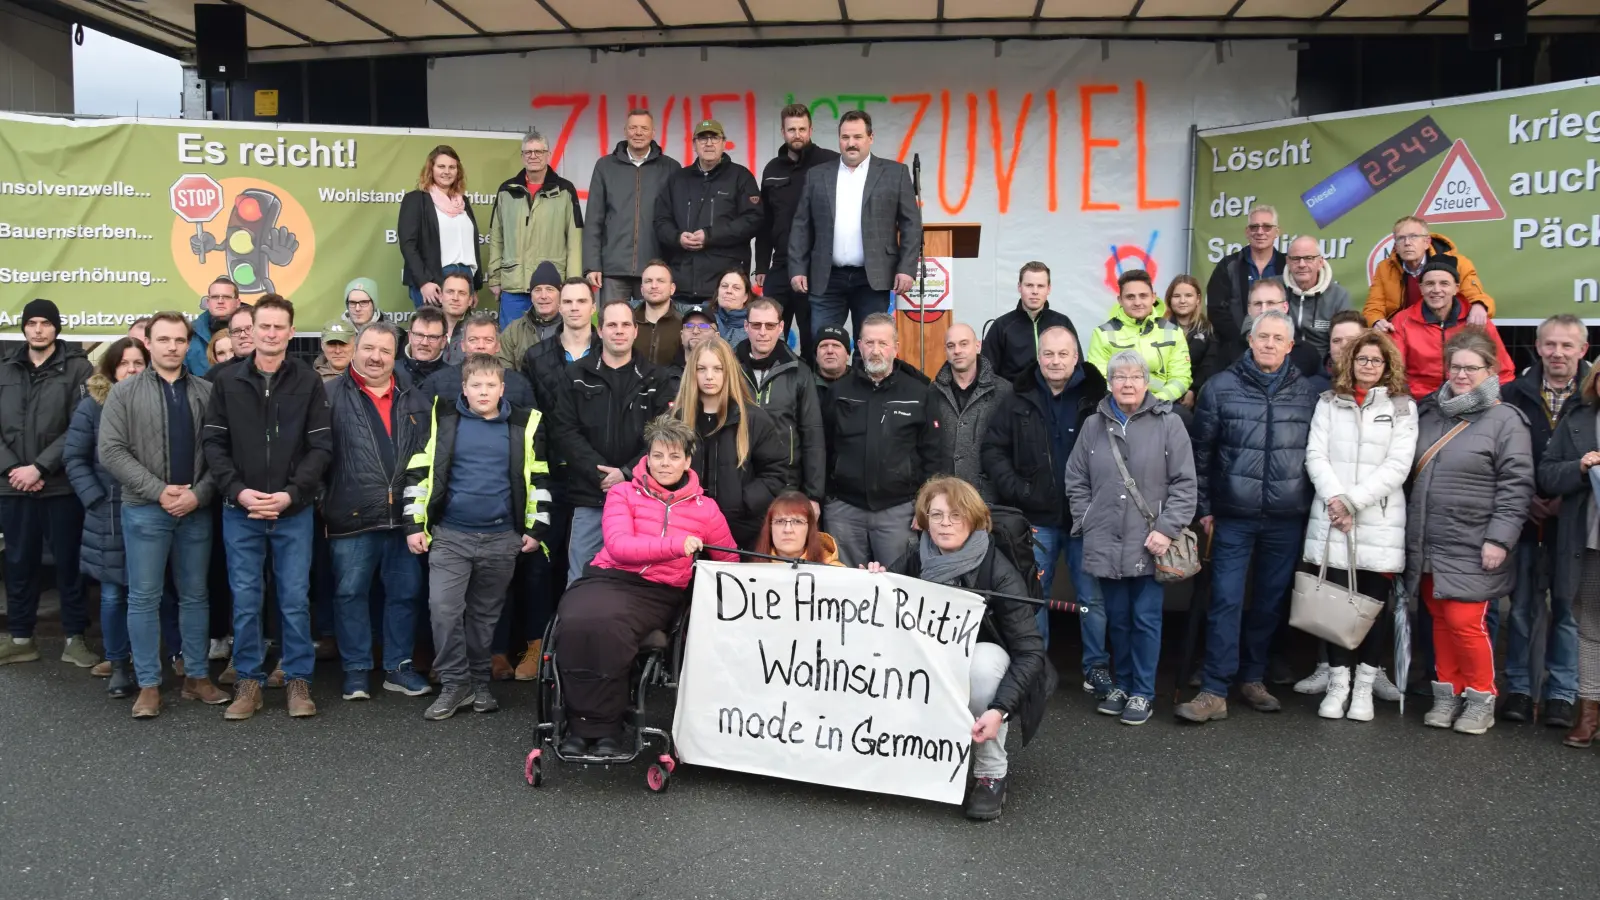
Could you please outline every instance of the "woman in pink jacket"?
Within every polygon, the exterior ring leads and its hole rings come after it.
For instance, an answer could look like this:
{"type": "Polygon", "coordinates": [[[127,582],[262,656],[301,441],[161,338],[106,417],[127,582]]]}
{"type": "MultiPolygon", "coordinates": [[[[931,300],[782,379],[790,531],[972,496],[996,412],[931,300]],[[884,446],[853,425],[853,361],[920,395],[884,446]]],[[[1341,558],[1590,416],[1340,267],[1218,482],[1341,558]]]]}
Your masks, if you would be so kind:
{"type": "MultiPolygon", "coordinates": [[[[569,729],[559,748],[563,755],[629,756],[623,720],[629,704],[629,675],[642,641],[651,631],[669,628],[687,599],[693,558],[705,545],[735,547],[727,522],[715,501],[704,495],[689,462],[698,436],[692,427],[666,414],[648,423],[643,434],[650,451],[634,468],[632,479],[613,486],[607,493],[602,522],[604,548],[562,597],[555,636],[569,729]]],[[[735,554],[712,551],[713,559],[737,562],[735,554]]]]}

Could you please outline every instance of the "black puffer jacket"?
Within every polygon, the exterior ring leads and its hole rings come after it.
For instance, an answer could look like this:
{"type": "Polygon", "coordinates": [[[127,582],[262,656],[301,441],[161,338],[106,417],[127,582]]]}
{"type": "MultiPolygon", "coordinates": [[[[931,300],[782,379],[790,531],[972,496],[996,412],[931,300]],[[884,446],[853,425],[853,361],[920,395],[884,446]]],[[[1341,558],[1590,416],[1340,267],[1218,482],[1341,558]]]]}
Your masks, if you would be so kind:
{"type": "Polygon", "coordinates": [[[810,498],[820,503],[825,497],[827,454],[821,408],[812,371],[781,342],[774,347],[775,360],[758,389],[753,373],[748,341],[742,341],[735,350],[748,387],[759,405],[771,416],[785,446],[789,470],[789,486],[803,492],[810,498]]]}
{"type": "MultiPolygon", "coordinates": [[[[1024,745],[1031,740],[1043,717],[1049,692],[1056,679],[1037,626],[1036,607],[1026,603],[989,597],[978,639],[1000,645],[1010,657],[1010,663],[989,706],[1015,718],[1020,723],[1024,745]]],[[[951,586],[964,589],[990,591],[1018,596],[1029,596],[1021,575],[991,542],[988,553],[974,570],[960,577],[951,586]]],[[[915,578],[920,577],[922,560],[914,537],[905,556],[888,567],[889,571],[915,578]]]]}
{"type": "Polygon", "coordinates": [[[320,507],[328,535],[337,537],[369,531],[397,528],[405,524],[403,488],[407,459],[427,442],[429,425],[428,408],[419,401],[419,394],[404,371],[396,368],[392,390],[389,430],[385,430],[375,407],[349,370],[326,384],[332,426],[332,454],[326,491],[320,507]]]}
{"type": "Polygon", "coordinates": [[[670,410],[676,394],[676,385],[671,373],[637,356],[622,370],[603,366],[603,352],[593,352],[587,357],[567,365],[550,418],[550,433],[559,450],[557,455],[566,462],[567,499],[574,507],[604,507],[605,491],[600,488],[603,476],[596,466],[604,465],[622,469],[625,481],[647,450],[641,436],[648,421],[670,410]]]}
{"type": "Polygon", "coordinates": [[[1304,467],[1310,428],[1318,398],[1296,366],[1286,360],[1275,380],[1260,371],[1249,354],[1210,379],[1197,402],[1193,427],[1193,447],[1199,491],[1198,517],[1293,519],[1302,524],[1308,515],[1315,490],[1304,467]]]}
{"type": "Polygon", "coordinates": [[[832,386],[823,413],[829,456],[828,497],[861,509],[877,511],[912,501],[923,482],[934,473],[938,444],[928,407],[928,380],[915,368],[897,359],[890,374],[876,384],[867,374],[860,358],[851,369],[832,386]]]}
{"type": "Polygon", "coordinates": [[[78,345],[57,340],[54,352],[41,368],[33,369],[25,342],[18,342],[0,363],[0,475],[8,475],[14,467],[37,465],[43,477],[43,489],[26,495],[12,488],[7,478],[0,478],[0,496],[54,497],[72,495],[73,489],[63,465],[66,435],[77,406],[87,394],[85,386],[94,369],[78,345]]]}
{"type": "Polygon", "coordinates": [[[734,267],[750,270],[750,243],[763,222],[759,191],[752,173],[726,155],[710,172],[703,172],[695,160],[673,173],[657,199],[654,217],[655,238],[670,264],[679,297],[710,298],[716,296],[719,274],[734,267]],[[701,250],[691,251],[681,248],[680,234],[704,229],[706,242],[701,250]]]}
{"type": "Polygon", "coordinates": [[[993,503],[998,500],[992,483],[985,473],[981,458],[981,448],[992,417],[1014,390],[1009,382],[996,376],[989,360],[979,357],[978,370],[965,407],[959,407],[956,401],[954,373],[948,363],[941,367],[933,380],[929,397],[939,448],[935,466],[936,472],[960,477],[975,487],[986,502],[993,503]]]}
{"type": "Polygon", "coordinates": [[[126,559],[121,522],[121,485],[100,463],[97,450],[101,415],[112,382],[97,374],[87,381],[88,396],[78,404],[67,434],[64,456],[66,473],[85,511],[79,567],[81,572],[103,583],[126,584],[126,559]]]}
{"type": "MultiPolygon", "coordinates": [[[[1034,366],[1015,378],[1012,394],[1003,399],[991,417],[981,450],[982,464],[1000,503],[1018,508],[1034,526],[1067,528],[1072,524],[1064,480],[1067,458],[1055,459],[1050,432],[1050,417],[1034,366]]],[[[1093,367],[1081,365],[1082,381],[1066,390],[1075,391],[1079,428],[1093,414],[1096,405],[1107,394],[1106,381],[1093,367]]]]}
{"type": "MultiPolygon", "coordinates": [[[[986,330],[980,352],[994,367],[996,374],[1003,380],[1012,381],[1035,365],[1037,360],[1037,334],[1051,327],[1062,326],[1072,332],[1076,341],[1078,335],[1072,321],[1065,314],[1051,309],[1047,301],[1036,319],[1030,317],[1019,299],[1015,309],[995,319],[986,330]]],[[[1084,349],[1080,343],[1080,358],[1084,349]]]]}
{"type": "Polygon", "coordinates": [[[784,490],[788,479],[787,450],[772,417],[758,407],[748,409],[748,458],[743,466],[738,464],[737,433],[740,414],[738,405],[729,408],[728,420],[717,430],[714,416],[700,415],[693,425],[702,438],[691,459],[691,465],[706,496],[715,500],[741,548],[753,549],[766,512],[773,499],[784,490]]]}

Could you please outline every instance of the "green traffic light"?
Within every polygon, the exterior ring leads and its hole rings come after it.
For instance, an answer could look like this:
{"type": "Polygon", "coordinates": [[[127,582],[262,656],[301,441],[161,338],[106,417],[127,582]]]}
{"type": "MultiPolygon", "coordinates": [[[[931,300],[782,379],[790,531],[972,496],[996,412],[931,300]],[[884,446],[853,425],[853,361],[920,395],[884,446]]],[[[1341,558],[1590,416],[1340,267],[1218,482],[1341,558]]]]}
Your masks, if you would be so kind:
{"type": "Polygon", "coordinates": [[[247,262],[241,262],[234,267],[232,275],[235,282],[242,285],[253,284],[256,279],[253,265],[247,262]]]}

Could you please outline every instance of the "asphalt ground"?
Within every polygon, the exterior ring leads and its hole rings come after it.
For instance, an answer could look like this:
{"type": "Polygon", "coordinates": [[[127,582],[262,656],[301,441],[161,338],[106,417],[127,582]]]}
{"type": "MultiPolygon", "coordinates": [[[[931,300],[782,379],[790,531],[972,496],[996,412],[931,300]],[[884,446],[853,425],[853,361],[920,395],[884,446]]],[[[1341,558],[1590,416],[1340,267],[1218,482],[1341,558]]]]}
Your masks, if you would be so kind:
{"type": "MultiPolygon", "coordinates": [[[[282,691],[269,691],[267,709],[250,722],[224,723],[220,709],[177,701],[177,683],[169,677],[162,717],[138,722],[87,673],[58,662],[60,637],[41,637],[45,662],[0,668],[0,898],[491,898],[1243,898],[1576,898],[1596,896],[1600,752],[1565,749],[1555,728],[1503,723],[1481,738],[1422,727],[1423,701],[1413,698],[1403,719],[1386,703],[1371,724],[1320,720],[1314,699],[1283,690],[1284,712],[1266,716],[1233,702],[1230,720],[1190,727],[1173,721],[1167,670],[1153,720],[1135,729],[1098,714],[1068,675],[1034,744],[1013,753],[1006,815],[994,823],[968,823],[956,807],[685,766],[662,795],[645,789],[643,767],[549,767],[543,788],[528,788],[521,776],[535,715],[532,684],[498,683],[502,712],[429,723],[419,717],[427,701],[378,691],[370,703],[341,702],[336,663],[320,663],[313,692],[321,713],[311,720],[289,720],[282,691]]],[[[1182,618],[1168,616],[1168,635],[1178,633],[1182,618]]]]}

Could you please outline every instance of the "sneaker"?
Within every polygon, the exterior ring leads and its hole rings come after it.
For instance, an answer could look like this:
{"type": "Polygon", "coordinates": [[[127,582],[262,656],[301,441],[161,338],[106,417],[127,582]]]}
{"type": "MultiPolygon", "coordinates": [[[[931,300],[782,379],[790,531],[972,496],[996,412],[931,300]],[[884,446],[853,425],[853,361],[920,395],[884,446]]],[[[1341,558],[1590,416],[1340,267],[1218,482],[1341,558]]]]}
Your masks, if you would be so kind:
{"type": "Polygon", "coordinates": [[[1328,689],[1330,665],[1325,662],[1319,662],[1312,674],[1296,683],[1292,689],[1297,693],[1311,695],[1323,693],[1328,689]]]}
{"type": "Polygon", "coordinates": [[[1370,721],[1374,718],[1373,702],[1374,686],[1381,670],[1363,663],[1357,665],[1351,690],[1349,706],[1345,718],[1355,721],[1370,721]]]}
{"type": "Polygon", "coordinates": [[[121,699],[129,697],[138,688],[131,662],[127,661],[110,662],[111,670],[106,690],[110,698],[121,699]]]}
{"type": "Polygon", "coordinates": [[[558,750],[559,755],[566,757],[572,757],[590,755],[591,751],[590,742],[584,738],[570,733],[559,743],[558,750]]]}
{"type": "Polygon", "coordinates": [[[1128,699],[1127,704],[1121,714],[1120,721],[1125,725],[1136,726],[1141,725],[1148,721],[1151,716],[1151,701],[1147,698],[1140,696],[1133,696],[1128,699]]]}
{"type": "Polygon", "coordinates": [[[1349,667],[1331,667],[1329,673],[1326,692],[1318,710],[1318,715],[1323,718],[1340,719],[1345,717],[1352,689],[1351,674],[1349,667]]]}
{"type": "Polygon", "coordinates": [[[336,641],[331,637],[313,641],[315,661],[330,661],[339,659],[339,654],[336,641]]]}
{"type": "Polygon", "coordinates": [[[98,678],[108,678],[112,673],[114,664],[108,660],[102,660],[90,669],[91,676],[98,678]]]}
{"type": "Polygon", "coordinates": [[[224,720],[235,721],[247,720],[262,708],[264,701],[260,683],[252,679],[238,682],[233,701],[225,710],[224,720]]]}
{"type": "Polygon", "coordinates": [[[541,660],[542,640],[528,641],[527,649],[513,673],[516,681],[534,681],[538,676],[541,660]]]}
{"type": "Polygon", "coordinates": [[[289,717],[308,717],[316,715],[317,709],[309,694],[309,682],[304,679],[294,679],[287,682],[287,703],[289,717]]]}
{"type": "Polygon", "coordinates": [[[273,689],[280,689],[284,687],[286,682],[286,676],[283,669],[280,667],[274,669],[269,675],[266,681],[266,687],[273,689]]]}
{"type": "Polygon", "coordinates": [[[60,659],[62,662],[69,663],[81,668],[92,669],[102,658],[90,648],[82,635],[73,635],[68,637],[60,659]]]}
{"type": "Polygon", "coordinates": [[[1461,711],[1463,702],[1461,696],[1455,693],[1453,684],[1432,681],[1434,704],[1431,710],[1425,714],[1423,722],[1426,726],[1440,728],[1450,728],[1461,711]]]}
{"type": "Polygon", "coordinates": [[[1495,697],[1493,693],[1478,691],[1467,687],[1464,691],[1462,711],[1453,724],[1453,730],[1459,733],[1475,735],[1481,735],[1494,726],[1495,722],[1494,710],[1495,706],[1495,697]]]}
{"type": "Polygon", "coordinates": [[[1544,725],[1551,727],[1571,728],[1573,723],[1574,704],[1570,701],[1559,699],[1546,700],[1540,711],[1540,717],[1544,725]]]}
{"type": "Polygon", "coordinates": [[[1499,715],[1503,720],[1520,723],[1527,722],[1533,718],[1533,702],[1530,695],[1522,693],[1508,693],[1501,702],[1499,715]]]}
{"type": "Polygon", "coordinates": [[[384,690],[396,692],[412,697],[430,695],[434,690],[426,679],[413,668],[410,660],[402,662],[396,669],[387,672],[382,686],[384,690]]]}
{"type": "Polygon", "coordinates": [[[1240,685],[1241,695],[1252,708],[1260,712],[1277,712],[1281,710],[1281,703],[1270,693],[1262,682],[1250,682],[1240,685]]]}
{"type": "Polygon", "coordinates": [[[207,657],[211,661],[227,660],[231,658],[232,638],[214,638],[210,640],[207,657]]]}
{"type": "Polygon", "coordinates": [[[219,685],[234,685],[237,681],[237,671],[231,656],[228,664],[216,680],[219,685]]]}
{"type": "Polygon", "coordinates": [[[615,759],[621,759],[632,755],[632,749],[626,739],[626,735],[613,735],[598,739],[594,742],[592,753],[597,756],[615,759]]]}
{"type": "Polygon", "coordinates": [[[976,778],[965,802],[963,812],[966,817],[973,820],[984,821],[994,820],[1001,815],[1006,791],[1006,777],[997,778],[983,777],[976,778]]]}
{"type": "Polygon", "coordinates": [[[508,681],[514,679],[514,671],[506,654],[493,654],[491,658],[492,671],[491,676],[492,681],[508,681]]]}
{"type": "Polygon", "coordinates": [[[184,700],[197,700],[208,705],[219,705],[229,702],[229,696],[213,684],[209,678],[185,678],[181,688],[180,697],[184,700]]]}
{"type": "Polygon", "coordinates": [[[1222,720],[1228,717],[1225,697],[1202,690],[1194,699],[1175,708],[1174,712],[1177,717],[1191,722],[1202,723],[1214,720],[1222,720]]]}
{"type": "Polygon", "coordinates": [[[1386,702],[1400,702],[1402,695],[1400,689],[1390,680],[1385,669],[1380,667],[1377,671],[1373,684],[1373,694],[1376,699],[1386,702]]]}
{"type": "Polygon", "coordinates": [[[159,717],[161,710],[161,702],[159,688],[155,687],[141,689],[132,709],[132,717],[138,719],[159,717]]]}
{"type": "Polygon", "coordinates": [[[343,685],[341,693],[342,699],[348,701],[367,700],[371,698],[369,691],[368,675],[366,671],[349,671],[344,674],[343,685]]]}
{"type": "Polygon", "coordinates": [[[1128,695],[1119,688],[1113,688],[1097,707],[1097,712],[1107,715],[1118,716],[1123,713],[1129,700],[1128,695]]]}
{"type": "Polygon", "coordinates": [[[1093,667],[1084,677],[1082,688],[1085,693],[1091,693],[1096,700],[1103,700],[1107,698],[1114,687],[1114,680],[1109,670],[1104,667],[1093,667]]]}
{"type": "Polygon", "coordinates": [[[442,687],[438,697],[423,713],[424,718],[431,721],[440,721],[450,718],[459,710],[471,706],[474,698],[472,686],[468,684],[453,684],[442,687]]]}
{"type": "Polygon", "coordinates": [[[490,690],[487,684],[474,685],[472,706],[475,713],[491,713],[498,712],[499,708],[498,702],[490,690]]]}

